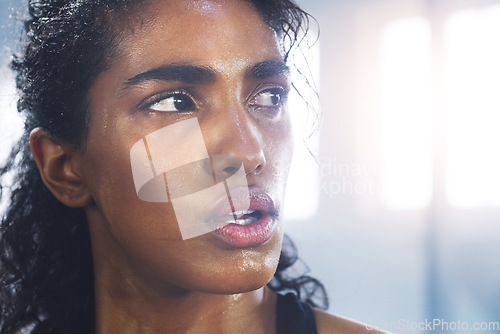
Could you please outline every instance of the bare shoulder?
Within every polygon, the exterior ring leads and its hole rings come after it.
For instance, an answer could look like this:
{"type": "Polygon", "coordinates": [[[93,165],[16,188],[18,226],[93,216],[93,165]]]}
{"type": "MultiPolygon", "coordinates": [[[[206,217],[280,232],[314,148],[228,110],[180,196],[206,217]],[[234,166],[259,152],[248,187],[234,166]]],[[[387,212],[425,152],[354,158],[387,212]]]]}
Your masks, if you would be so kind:
{"type": "Polygon", "coordinates": [[[317,326],[319,334],[335,334],[339,333],[354,334],[387,334],[390,332],[387,332],[375,329],[366,324],[364,324],[345,318],[338,316],[316,309],[314,311],[317,326]]]}

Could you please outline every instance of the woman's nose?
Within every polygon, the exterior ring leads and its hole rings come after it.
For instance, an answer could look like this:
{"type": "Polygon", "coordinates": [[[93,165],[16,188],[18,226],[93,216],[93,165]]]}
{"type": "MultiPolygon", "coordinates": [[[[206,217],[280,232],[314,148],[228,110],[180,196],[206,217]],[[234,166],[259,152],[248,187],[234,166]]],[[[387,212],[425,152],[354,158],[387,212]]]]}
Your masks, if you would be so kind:
{"type": "Polygon", "coordinates": [[[256,123],[246,110],[238,110],[234,107],[232,110],[218,116],[210,130],[210,145],[207,147],[210,155],[218,157],[213,160],[213,169],[217,177],[227,177],[239,170],[242,164],[246,175],[260,174],[266,165],[266,159],[264,151],[264,141],[263,134],[256,123]]]}

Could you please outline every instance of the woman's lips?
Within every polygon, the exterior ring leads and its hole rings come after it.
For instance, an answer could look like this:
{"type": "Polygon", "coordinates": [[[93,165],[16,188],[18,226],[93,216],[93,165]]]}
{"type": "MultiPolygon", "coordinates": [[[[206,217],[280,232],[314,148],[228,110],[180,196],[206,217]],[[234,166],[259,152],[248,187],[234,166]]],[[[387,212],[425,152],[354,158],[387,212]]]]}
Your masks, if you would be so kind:
{"type": "Polygon", "coordinates": [[[255,188],[251,189],[231,190],[231,208],[224,203],[215,207],[210,216],[214,218],[209,220],[209,224],[215,224],[220,226],[212,233],[225,243],[231,246],[241,248],[256,246],[261,245],[271,238],[276,224],[277,212],[273,200],[264,190],[255,188]]]}
{"type": "Polygon", "coordinates": [[[266,214],[262,216],[259,220],[249,225],[240,225],[232,223],[226,225],[218,229],[213,233],[226,243],[237,248],[242,248],[258,246],[264,243],[270,239],[273,233],[276,221],[274,217],[266,214]]]}

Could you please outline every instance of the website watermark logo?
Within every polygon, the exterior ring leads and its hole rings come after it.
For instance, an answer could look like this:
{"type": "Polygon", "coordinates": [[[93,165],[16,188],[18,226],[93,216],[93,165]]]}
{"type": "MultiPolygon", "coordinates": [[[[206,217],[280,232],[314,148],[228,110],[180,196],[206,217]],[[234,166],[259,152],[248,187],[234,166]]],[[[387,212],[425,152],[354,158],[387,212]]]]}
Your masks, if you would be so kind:
{"type": "Polygon", "coordinates": [[[373,164],[349,163],[337,161],[336,159],[330,159],[320,164],[320,175],[322,179],[321,186],[321,192],[332,198],[337,195],[354,194],[367,194],[369,195],[378,193],[377,184],[376,179],[377,181],[378,170],[377,165],[373,164]]]}
{"type": "Polygon", "coordinates": [[[476,333],[483,331],[489,331],[487,332],[495,331],[500,333],[500,321],[480,322],[479,321],[473,322],[463,321],[459,320],[449,321],[442,318],[437,319],[427,319],[420,321],[412,321],[405,319],[400,319],[396,321],[386,322],[366,321],[371,324],[366,326],[366,330],[382,330],[391,332],[418,331],[426,333],[438,332],[439,333],[444,331],[447,332],[451,331],[455,333],[463,332],[476,333]]]}
{"type": "Polygon", "coordinates": [[[250,206],[250,199],[245,171],[242,161],[237,156],[221,155],[209,155],[203,138],[199,123],[197,118],[190,118],[154,131],[137,141],[130,150],[130,156],[133,179],[137,194],[140,199],[147,202],[172,203],[183,240],[188,239],[211,232],[228,224],[233,223],[239,218],[243,216],[250,206]],[[203,220],[207,218],[207,208],[213,207],[215,202],[221,208],[227,208],[227,215],[223,222],[211,223],[203,220]],[[221,172],[213,166],[231,166],[221,172]],[[238,199],[237,208],[233,204],[234,197],[238,199]],[[232,192],[237,188],[237,194],[232,192]]]}

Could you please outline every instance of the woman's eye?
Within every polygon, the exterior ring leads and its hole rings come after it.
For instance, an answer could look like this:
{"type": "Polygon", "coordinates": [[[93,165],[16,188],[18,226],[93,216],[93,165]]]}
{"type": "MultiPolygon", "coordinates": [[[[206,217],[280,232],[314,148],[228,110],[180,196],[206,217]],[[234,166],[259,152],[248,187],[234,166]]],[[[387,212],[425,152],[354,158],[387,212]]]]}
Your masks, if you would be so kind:
{"type": "Polygon", "coordinates": [[[147,108],[154,111],[163,112],[185,112],[195,110],[196,106],[193,100],[189,95],[182,93],[175,93],[156,99],[156,101],[149,104],[147,108]]]}
{"type": "Polygon", "coordinates": [[[255,96],[252,100],[250,104],[255,107],[266,107],[275,108],[281,105],[284,93],[283,89],[274,88],[276,89],[269,89],[261,92],[255,96]]]}

